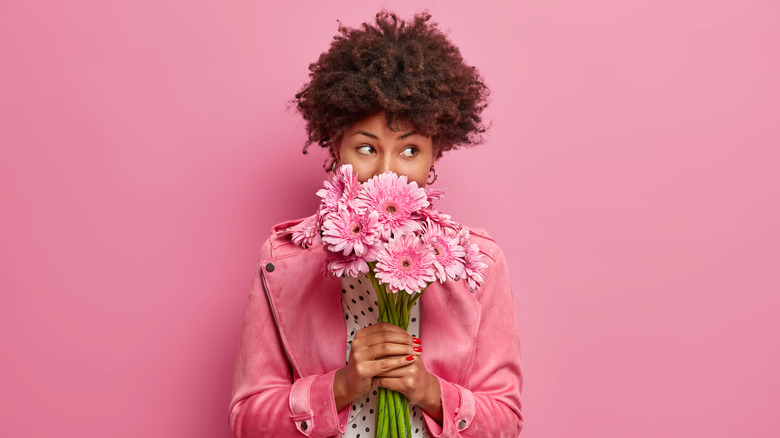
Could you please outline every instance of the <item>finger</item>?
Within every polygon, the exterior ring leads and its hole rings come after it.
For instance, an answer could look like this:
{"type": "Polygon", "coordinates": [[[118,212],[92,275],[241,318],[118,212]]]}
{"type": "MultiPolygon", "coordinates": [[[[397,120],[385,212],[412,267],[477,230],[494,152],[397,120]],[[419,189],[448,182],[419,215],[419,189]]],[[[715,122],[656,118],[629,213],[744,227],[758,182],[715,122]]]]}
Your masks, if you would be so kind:
{"type": "Polygon", "coordinates": [[[365,360],[374,360],[396,356],[394,357],[419,356],[422,352],[421,347],[406,344],[388,343],[386,342],[366,347],[355,353],[362,359],[365,360]]]}
{"type": "Polygon", "coordinates": [[[375,376],[374,378],[408,378],[415,379],[420,375],[426,372],[423,357],[418,355],[419,356],[414,356],[412,361],[408,361],[409,365],[407,366],[396,368],[375,376]]]}
{"type": "Polygon", "coordinates": [[[412,355],[406,356],[397,356],[371,361],[364,362],[363,365],[371,376],[374,378],[379,375],[384,375],[391,371],[406,367],[413,363],[416,359],[416,357],[412,355]]]}
{"type": "Polygon", "coordinates": [[[395,332],[403,334],[408,334],[404,329],[393,324],[388,323],[384,322],[378,322],[360,330],[355,334],[360,333],[366,335],[384,331],[388,331],[395,332]]]}
{"type": "Polygon", "coordinates": [[[381,330],[366,334],[365,333],[358,335],[357,332],[352,344],[353,348],[357,345],[359,347],[369,347],[384,343],[391,343],[413,347],[418,346],[413,337],[404,331],[386,330],[381,330]]]}
{"type": "MultiPolygon", "coordinates": [[[[378,383],[374,382],[378,379],[395,379],[402,378],[406,377],[406,372],[412,366],[405,366],[399,368],[393,369],[373,377],[372,381],[373,385],[378,383]]],[[[378,386],[384,386],[383,384],[378,386]]]]}
{"type": "Polygon", "coordinates": [[[395,369],[374,377],[371,380],[372,385],[379,386],[402,393],[409,399],[412,404],[427,392],[425,380],[426,371],[421,367],[422,361],[418,358],[416,358],[409,366],[401,367],[395,369]]]}
{"type": "Polygon", "coordinates": [[[396,368],[375,376],[374,379],[383,378],[410,378],[414,379],[421,372],[418,366],[421,361],[419,358],[415,358],[412,362],[411,360],[409,365],[402,367],[396,368]]]}
{"type": "Polygon", "coordinates": [[[413,379],[412,379],[407,376],[397,377],[377,376],[372,379],[372,385],[382,387],[405,394],[416,386],[413,379]]]}

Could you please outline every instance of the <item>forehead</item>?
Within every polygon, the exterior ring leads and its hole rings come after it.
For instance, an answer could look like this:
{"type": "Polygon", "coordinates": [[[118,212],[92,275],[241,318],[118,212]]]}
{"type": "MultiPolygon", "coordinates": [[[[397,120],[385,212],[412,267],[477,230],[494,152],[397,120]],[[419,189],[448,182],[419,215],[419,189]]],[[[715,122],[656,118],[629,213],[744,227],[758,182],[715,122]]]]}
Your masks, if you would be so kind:
{"type": "Polygon", "coordinates": [[[400,118],[396,118],[388,127],[388,121],[384,112],[380,112],[355,121],[345,130],[349,134],[353,134],[359,131],[369,131],[375,134],[384,134],[389,135],[408,132],[416,130],[415,126],[407,120],[400,118]]]}

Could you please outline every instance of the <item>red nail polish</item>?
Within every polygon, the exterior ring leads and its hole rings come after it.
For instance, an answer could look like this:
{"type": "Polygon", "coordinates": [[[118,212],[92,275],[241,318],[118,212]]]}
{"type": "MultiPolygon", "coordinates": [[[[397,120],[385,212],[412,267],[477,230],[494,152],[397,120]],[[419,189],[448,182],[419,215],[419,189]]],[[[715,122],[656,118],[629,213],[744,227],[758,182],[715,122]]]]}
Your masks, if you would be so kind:
{"type": "Polygon", "coordinates": [[[413,350],[417,352],[422,352],[422,348],[420,347],[413,347],[413,350]]]}
{"type": "Polygon", "coordinates": [[[415,337],[413,337],[413,343],[417,344],[421,344],[421,340],[415,337]]]}
{"type": "Polygon", "coordinates": [[[415,357],[411,355],[407,357],[406,358],[407,361],[412,361],[414,358],[415,357]]]}

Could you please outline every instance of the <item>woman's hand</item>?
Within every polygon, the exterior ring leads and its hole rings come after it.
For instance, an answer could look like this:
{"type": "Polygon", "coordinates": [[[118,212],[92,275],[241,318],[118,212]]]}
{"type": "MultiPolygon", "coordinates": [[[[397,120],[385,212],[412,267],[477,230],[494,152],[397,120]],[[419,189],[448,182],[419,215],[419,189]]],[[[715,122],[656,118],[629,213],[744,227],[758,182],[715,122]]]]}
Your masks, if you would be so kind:
{"type": "Polygon", "coordinates": [[[421,351],[420,347],[408,333],[401,328],[388,323],[381,322],[357,331],[351,345],[350,353],[347,365],[336,373],[334,383],[334,392],[337,410],[341,410],[353,400],[369,392],[374,384],[373,379],[388,372],[407,367],[415,362],[421,351]]]}
{"type": "Polygon", "coordinates": [[[389,371],[378,376],[373,379],[373,384],[382,387],[399,392],[407,398],[410,404],[416,404],[440,424],[442,420],[441,390],[437,378],[426,370],[421,356],[416,356],[409,365],[389,371]]]}
{"type": "Polygon", "coordinates": [[[441,419],[441,403],[438,379],[427,371],[420,356],[422,350],[419,339],[414,338],[401,328],[388,323],[381,322],[357,331],[351,345],[349,359],[347,365],[336,373],[334,383],[334,392],[337,410],[341,410],[353,400],[369,392],[374,385],[380,386],[403,393],[410,402],[419,406],[440,423],[441,419]]]}

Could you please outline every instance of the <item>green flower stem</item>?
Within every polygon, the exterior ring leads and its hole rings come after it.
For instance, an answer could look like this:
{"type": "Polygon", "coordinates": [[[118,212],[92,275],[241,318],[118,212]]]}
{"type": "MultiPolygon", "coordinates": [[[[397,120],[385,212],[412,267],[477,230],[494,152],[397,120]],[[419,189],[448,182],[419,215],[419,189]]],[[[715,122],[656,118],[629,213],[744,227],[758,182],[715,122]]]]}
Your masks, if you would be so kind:
{"type": "Polygon", "coordinates": [[[408,429],[406,435],[407,438],[411,438],[411,424],[410,420],[409,413],[408,399],[402,396],[402,401],[403,405],[402,407],[402,411],[404,415],[404,424],[408,426],[408,429]]]}
{"type": "Polygon", "coordinates": [[[408,419],[408,402],[404,396],[399,393],[398,396],[398,400],[400,404],[399,411],[399,436],[402,438],[410,438],[411,425],[408,419]]]}
{"type": "MultiPolygon", "coordinates": [[[[375,431],[376,438],[411,438],[411,426],[408,399],[402,394],[380,386],[377,390],[377,405],[375,431]]],[[[376,262],[369,263],[370,269],[367,276],[371,281],[377,296],[378,321],[391,323],[408,331],[410,320],[411,310],[427,287],[412,296],[404,291],[396,293],[388,293],[386,285],[379,283],[374,271],[376,262]]]]}
{"type": "Polygon", "coordinates": [[[429,282],[428,285],[419,292],[414,295],[414,296],[409,303],[409,310],[410,312],[412,308],[416,303],[419,298],[420,298],[427,288],[433,282],[429,282]]]}
{"type": "Polygon", "coordinates": [[[375,433],[375,437],[387,437],[387,432],[388,424],[385,406],[385,398],[383,395],[383,388],[379,387],[377,394],[377,408],[376,412],[375,433]]]}
{"type": "Polygon", "coordinates": [[[398,426],[399,424],[399,436],[402,438],[410,438],[411,426],[408,411],[408,401],[405,396],[399,393],[396,393],[399,417],[398,426]]]}
{"type": "Polygon", "coordinates": [[[408,331],[408,326],[410,318],[409,308],[407,308],[408,302],[409,293],[404,293],[398,292],[398,302],[397,309],[399,312],[399,323],[398,325],[408,331]]]}
{"type": "MultiPolygon", "coordinates": [[[[400,438],[398,432],[398,427],[397,410],[394,402],[390,404],[394,405],[389,409],[390,435],[391,438],[400,438]]],[[[387,393],[391,398],[392,402],[392,391],[386,389],[387,393]]]]}
{"type": "Polygon", "coordinates": [[[395,297],[393,294],[384,292],[383,290],[382,294],[384,295],[387,306],[386,305],[385,311],[387,314],[388,321],[394,324],[397,319],[397,317],[394,311],[395,305],[395,297]]]}

